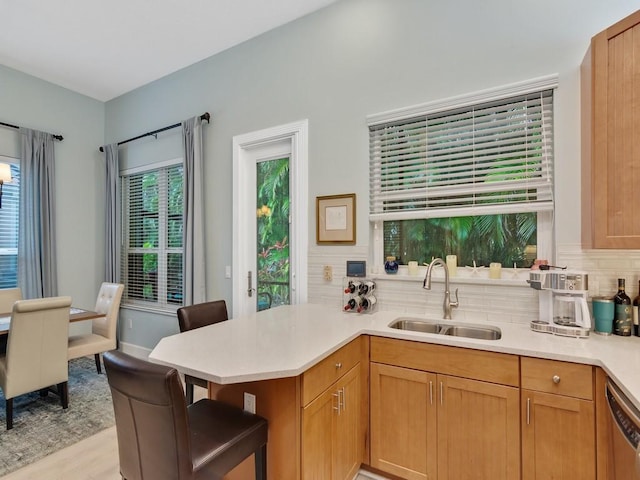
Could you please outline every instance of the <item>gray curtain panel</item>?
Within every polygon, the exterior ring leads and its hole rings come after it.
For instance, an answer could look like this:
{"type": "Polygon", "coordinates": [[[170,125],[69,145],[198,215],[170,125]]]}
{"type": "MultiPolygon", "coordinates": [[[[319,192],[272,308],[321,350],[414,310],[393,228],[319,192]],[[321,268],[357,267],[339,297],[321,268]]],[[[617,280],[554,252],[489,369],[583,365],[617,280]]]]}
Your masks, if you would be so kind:
{"type": "Polygon", "coordinates": [[[117,143],[103,146],[106,164],[105,233],[105,281],[113,283],[120,283],[121,225],[121,201],[118,147],[117,143]]]}
{"type": "Polygon", "coordinates": [[[200,117],[194,117],[182,122],[182,132],[184,155],[184,172],[185,184],[184,197],[183,260],[183,305],[189,305],[206,302],[205,264],[203,173],[203,152],[202,121],[200,117]]]}
{"type": "Polygon", "coordinates": [[[58,296],[57,279],[55,214],[55,200],[54,196],[55,182],[55,170],[54,139],[52,134],[29,129],[21,128],[21,155],[20,166],[21,172],[19,218],[18,261],[18,282],[26,299],[58,296]]]}

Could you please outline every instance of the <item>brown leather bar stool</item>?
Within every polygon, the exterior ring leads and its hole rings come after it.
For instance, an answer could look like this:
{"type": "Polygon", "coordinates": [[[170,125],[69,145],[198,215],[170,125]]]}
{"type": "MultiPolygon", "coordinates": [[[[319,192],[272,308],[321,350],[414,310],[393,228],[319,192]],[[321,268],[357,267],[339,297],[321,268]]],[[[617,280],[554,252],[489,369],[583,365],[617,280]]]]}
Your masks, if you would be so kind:
{"type": "Polygon", "coordinates": [[[251,454],[255,454],[255,480],[266,480],[266,450],[268,431],[267,421],[263,417],[245,412],[241,409],[215,400],[203,399],[188,407],[186,403],[177,369],[151,363],[117,351],[111,351],[104,354],[103,359],[111,391],[115,415],[121,475],[124,480],[181,480],[220,479],[251,454]]]}
{"type": "MultiPolygon", "coordinates": [[[[180,332],[184,332],[190,330],[217,323],[228,320],[228,313],[225,300],[216,300],[218,301],[207,302],[183,307],[177,310],[177,314],[180,332]]],[[[192,404],[194,396],[194,384],[204,388],[208,388],[208,381],[189,375],[185,375],[186,396],[187,404],[192,404]]]]}

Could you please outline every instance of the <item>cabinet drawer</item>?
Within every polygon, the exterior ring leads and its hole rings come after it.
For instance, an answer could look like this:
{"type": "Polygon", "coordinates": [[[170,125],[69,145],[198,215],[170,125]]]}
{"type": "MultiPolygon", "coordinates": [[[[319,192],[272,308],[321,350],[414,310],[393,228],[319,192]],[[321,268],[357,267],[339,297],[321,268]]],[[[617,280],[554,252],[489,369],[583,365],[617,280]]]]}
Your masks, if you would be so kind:
{"type": "Polygon", "coordinates": [[[302,403],[304,407],[337,380],[345,374],[362,359],[362,347],[364,340],[364,336],[360,336],[303,373],[302,380],[302,403]]]}
{"type": "Polygon", "coordinates": [[[420,342],[392,339],[380,337],[371,337],[370,352],[371,361],[386,364],[483,381],[518,387],[519,383],[519,357],[514,355],[424,343],[420,342]]]}
{"type": "Polygon", "coordinates": [[[589,365],[550,360],[526,357],[521,357],[521,388],[537,391],[569,396],[589,400],[593,400],[593,367],[589,365]]]}

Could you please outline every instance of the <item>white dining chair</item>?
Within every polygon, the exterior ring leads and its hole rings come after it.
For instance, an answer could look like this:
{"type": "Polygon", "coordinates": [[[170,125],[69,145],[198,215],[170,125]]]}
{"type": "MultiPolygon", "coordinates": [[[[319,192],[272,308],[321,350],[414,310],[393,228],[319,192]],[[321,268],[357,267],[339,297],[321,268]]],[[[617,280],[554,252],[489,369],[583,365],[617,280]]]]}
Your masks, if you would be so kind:
{"type": "Polygon", "coordinates": [[[116,348],[117,344],[116,335],[119,309],[124,285],[115,283],[108,283],[106,282],[101,285],[98,295],[94,311],[104,314],[104,316],[92,320],[92,332],[87,334],[77,335],[70,336],[68,342],[68,358],[69,360],[94,354],[96,366],[98,373],[102,373],[101,365],[100,354],[116,348]]]}
{"type": "Polygon", "coordinates": [[[57,386],[63,409],[68,408],[68,376],[67,343],[69,328],[69,315],[71,303],[71,296],[16,301],[13,305],[11,321],[9,329],[6,355],[0,356],[0,386],[6,399],[6,426],[9,431],[13,426],[13,401],[15,397],[39,390],[45,394],[50,386],[57,386]]]}

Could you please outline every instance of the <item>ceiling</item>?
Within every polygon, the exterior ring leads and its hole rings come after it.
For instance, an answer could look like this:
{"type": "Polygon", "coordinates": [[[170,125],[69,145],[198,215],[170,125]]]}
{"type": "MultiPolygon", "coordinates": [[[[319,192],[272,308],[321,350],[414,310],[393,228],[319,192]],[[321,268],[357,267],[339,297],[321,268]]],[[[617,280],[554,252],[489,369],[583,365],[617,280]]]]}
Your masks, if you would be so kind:
{"type": "Polygon", "coordinates": [[[101,101],[109,100],[330,4],[337,0],[100,0],[0,0],[0,64],[45,80],[101,101]]]}

